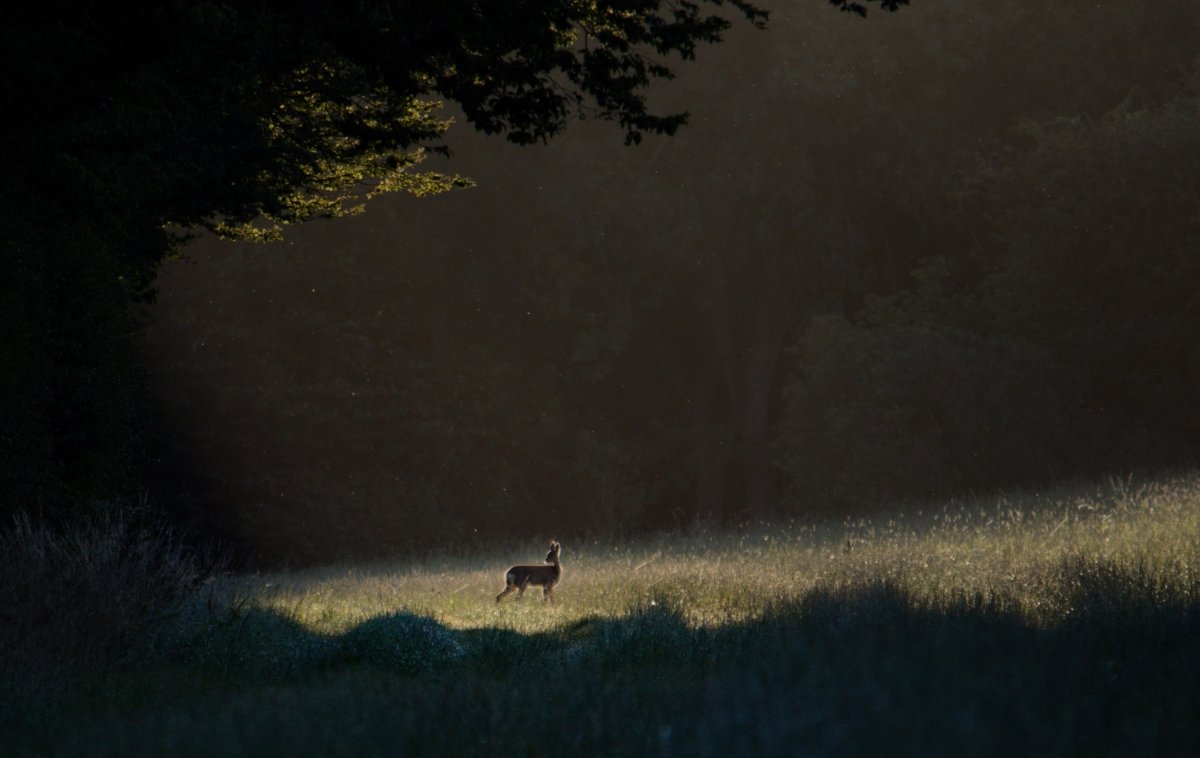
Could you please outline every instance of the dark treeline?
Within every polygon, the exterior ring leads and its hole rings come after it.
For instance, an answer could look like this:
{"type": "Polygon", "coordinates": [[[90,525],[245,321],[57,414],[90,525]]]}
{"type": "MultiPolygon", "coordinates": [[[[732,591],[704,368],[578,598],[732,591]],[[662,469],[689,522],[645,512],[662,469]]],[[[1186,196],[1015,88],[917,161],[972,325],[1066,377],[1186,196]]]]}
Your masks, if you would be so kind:
{"type": "Polygon", "coordinates": [[[658,96],[666,108],[687,104],[694,118],[678,135],[625,150],[611,133],[583,126],[545,148],[506,148],[453,131],[454,166],[480,186],[427,200],[388,199],[358,219],[305,227],[278,248],[202,244],[193,262],[168,269],[149,354],[166,435],[157,495],[275,559],[319,559],[468,542],[482,536],[674,528],[702,521],[863,512],[889,500],[1043,484],[1060,478],[1194,463],[1200,444],[1197,419],[1200,141],[1196,59],[1200,30],[1187,4],[1012,3],[979,5],[931,2],[864,22],[796,4],[774,9],[770,31],[737,30],[658,96]]]}
{"type": "MultiPolygon", "coordinates": [[[[18,259],[50,285],[3,300],[30,328],[2,330],[5,353],[35,358],[4,367],[4,458],[13,503],[46,500],[44,481],[90,496],[129,491],[139,485],[194,528],[233,539],[263,560],[311,561],[433,547],[506,534],[607,532],[870,510],[889,500],[1045,483],[1063,477],[1194,463],[1200,442],[1195,412],[1200,366],[1197,282],[1200,192],[1200,23],[1188,3],[929,3],[863,21],[816,3],[774,7],[769,31],[738,27],[651,99],[663,113],[691,110],[691,122],[672,137],[675,121],[618,121],[647,137],[632,150],[605,124],[579,124],[546,146],[515,148],[455,126],[445,135],[456,155],[438,168],[470,176],[479,186],[430,198],[380,197],[362,217],[304,225],[270,246],[201,239],[164,268],[146,344],[128,294],[149,293],[155,270],[179,241],[142,217],[256,236],[244,221],[340,214],[297,168],[326,148],[315,135],[280,164],[236,164],[238,184],[267,177],[245,197],[221,194],[230,162],[191,142],[162,140],[154,167],[105,164],[122,182],[78,187],[97,207],[48,200],[64,179],[37,195],[7,187],[4,234],[32,237],[28,250],[100,251],[18,259]],[[130,247],[131,229],[149,236],[143,248],[130,247]]],[[[252,136],[261,87],[221,100],[255,59],[230,57],[229,69],[183,99],[251,109],[234,124],[252,136]]],[[[442,126],[426,111],[392,146],[435,140],[442,126]]],[[[406,168],[412,159],[377,151],[345,159],[365,169],[406,168]]],[[[171,121],[157,133],[195,138],[211,109],[195,106],[195,130],[171,121]]],[[[507,111],[519,143],[541,135],[507,111]]],[[[272,58],[251,36],[242,51],[272,58]]],[[[466,119],[486,127],[466,97],[466,119]]],[[[455,183],[434,175],[431,190],[455,183]]]]}

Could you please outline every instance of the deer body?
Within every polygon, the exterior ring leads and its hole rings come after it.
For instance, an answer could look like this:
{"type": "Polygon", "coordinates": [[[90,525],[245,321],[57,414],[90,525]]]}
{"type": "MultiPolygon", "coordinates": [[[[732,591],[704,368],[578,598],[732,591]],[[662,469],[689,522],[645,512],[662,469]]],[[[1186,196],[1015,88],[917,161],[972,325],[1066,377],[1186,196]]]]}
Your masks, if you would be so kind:
{"type": "Polygon", "coordinates": [[[514,592],[518,592],[518,599],[522,597],[527,587],[543,587],[543,599],[550,602],[553,597],[553,589],[561,579],[562,569],[560,558],[560,544],[555,540],[551,545],[545,560],[548,565],[514,565],[505,572],[505,589],[496,597],[497,604],[506,596],[514,592]]]}

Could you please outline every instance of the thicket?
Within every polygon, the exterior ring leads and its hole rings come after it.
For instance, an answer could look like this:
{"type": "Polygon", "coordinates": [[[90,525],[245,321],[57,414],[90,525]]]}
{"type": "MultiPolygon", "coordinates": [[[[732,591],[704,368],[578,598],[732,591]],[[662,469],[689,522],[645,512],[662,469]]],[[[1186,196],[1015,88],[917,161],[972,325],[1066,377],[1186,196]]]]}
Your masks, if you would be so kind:
{"type": "Polygon", "coordinates": [[[5,697],[26,697],[42,687],[52,687],[128,667],[159,652],[165,631],[204,575],[220,568],[219,561],[203,558],[187,545],[161,514],[142,507],[105,504],[82,516],[65,521],[34,517],[27,513],[17,513],[0,531],[0,659],[3,663],[5,697]]]}
{"type": "Polygon", "coordinates": [[[1200,215],[1200,140],[1194,127],[1200,117],[1200,81],[1193,79],[1165,103],[1142,107],[1126,102],[1097,118],[1084,117],[1021,125],[1018,145],[983,158],[958,177],[957,212],[973,218],[973,235],[963,249],[927,259],[914,274],[915,286],[898,294],[873,298],[855,315],[818,318],[798,339],[779,440],[782,461],[799,497],[845,503],[1043,482],[1065,475],[1190,464],[1200,451],[1195,402],[1200,373],[1200,290],[1200,215]]]}

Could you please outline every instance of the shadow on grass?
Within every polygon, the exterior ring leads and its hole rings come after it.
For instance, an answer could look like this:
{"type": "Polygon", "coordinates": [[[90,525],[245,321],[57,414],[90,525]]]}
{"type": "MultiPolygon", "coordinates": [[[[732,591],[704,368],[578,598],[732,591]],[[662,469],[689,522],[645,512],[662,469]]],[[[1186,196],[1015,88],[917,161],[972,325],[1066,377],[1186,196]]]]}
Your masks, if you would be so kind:
{"type": "MultiPolygon", "coordinates": [[[[366,666],[401,675],[466,668],[480,675],[503,676],[535,666],[567,672],[600,668],[608,672],[657,668],[705,671],[745,664],[748,656],[768,658],[778,653],[828,660],[848,651],[849,660],[892,659],[892,666],[928,655],[931,663],[986,655],[997,661],[1038,666],[1039,650],[1067,656],[1096,656],[1099,667],[1110,666],[1115,652],[1132,662],[1151,663],[1176,645],[1200,639],[1200,588],[1165,585],[1143,566],[1131,569],[1095,562],[1067,560],[1048,581],[1058,594],[1044,623],[1032,624],[1014,599],[1001,594],[950,598],[935,608],[917,602],[903,589],[883,583],[814,590],[799,598],[772,606],[760,619],[712,627],[694,627],[666,596],[618,618],[589,616],[552,631],[527,634],[500,628],[452,629],[431,618],[399,611],[370,618],[341,635],[317,634],[284,615],[259,609],[240,612],[198,630],[174,657],[179,662],[234,676],[294,676],[346,666],[366,666]]],[[[1189,646],[1186,658],[1200,660],[1200,650],[1189,646]]]]}
{"type": "Polygon", "coordinates": [[[663,597],[623,618],[588,617],[552,631],[530,634],[495,628],[454,630],[426,617],[399,612],[373,617],[341,635],[320,635],[276,613],[252,609],[202,629],[172,657],[174,695],[164,700],[160,681],[135,706],[110,700],[64,732],[34,729],[20,738],[45,753],[97,747],[118,728],[121,754],[303,753],[342,754],[542,754],[551,753],[665,755],[1200,755],[1200,593],[1195,586],[1164,585],[1151,571],[1086,562],[1066,562],[1057,577],[1059,617],[1041,625],[1028,622],[1007,598],[959,597],[925,608],[896,586],[877,584],[818,590],[772,608],[761,619],[697,629],[663,597]]]}

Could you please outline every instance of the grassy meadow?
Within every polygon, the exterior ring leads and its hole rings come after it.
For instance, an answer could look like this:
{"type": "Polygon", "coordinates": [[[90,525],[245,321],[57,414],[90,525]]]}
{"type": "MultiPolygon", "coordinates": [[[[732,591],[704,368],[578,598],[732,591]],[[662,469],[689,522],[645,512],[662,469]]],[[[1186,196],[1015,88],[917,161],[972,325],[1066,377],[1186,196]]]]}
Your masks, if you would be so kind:
{"type": "Polygon", "coordinates": [[[1118,480],[1042,493],[910,506],[905,516],[831,523],[796,523],[622,541],[563,542],[564,577],[550,606],[531,590],[520,602],[495,603],[508,564],[539,562],[550,535],[469,555],[448,553],[418,561],[212,578],[183,593],[169,609],[122,639],[120,652],[56,669],[33,665],[38,640],[6,638],[0,754],[175,755],[251,754],[712,755],[1200,755],[1200,474],[1142,483],[1118,480]]]}

